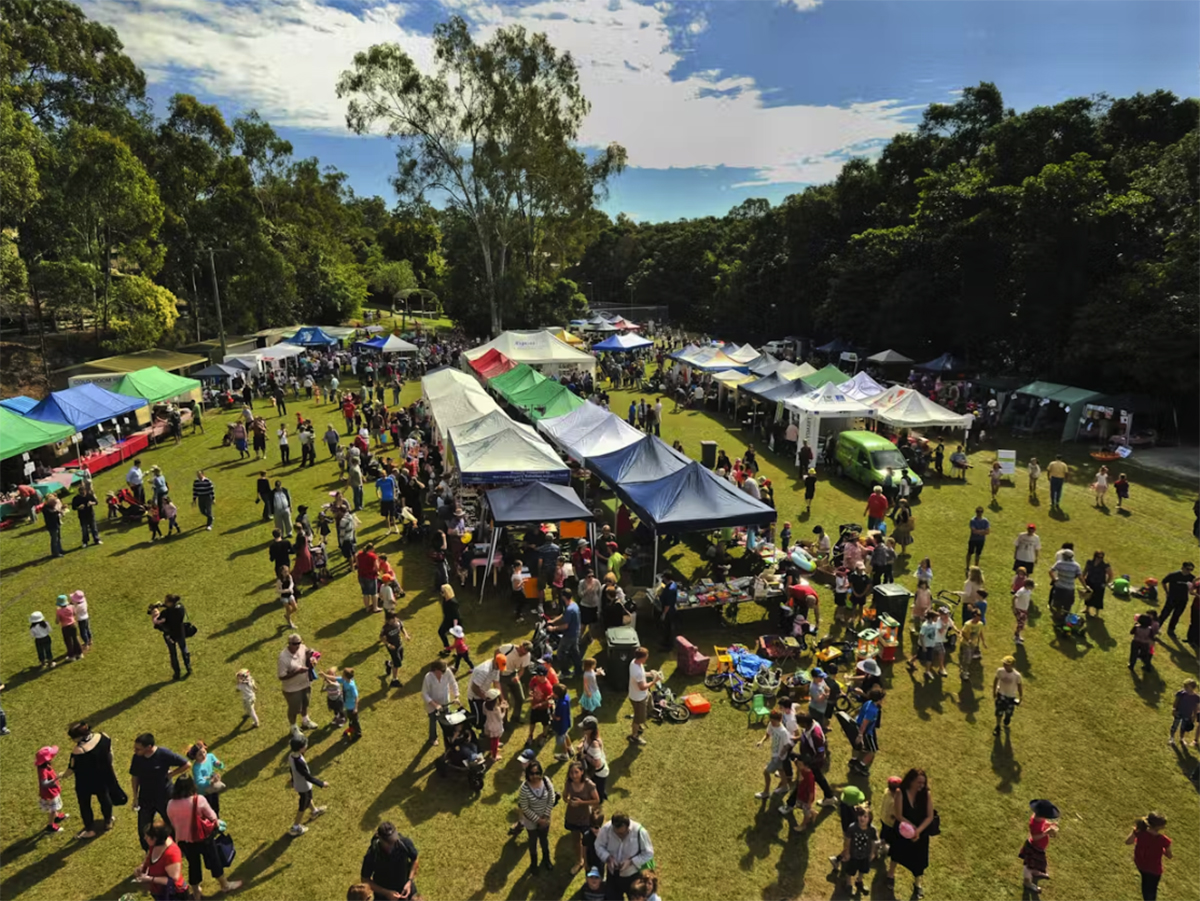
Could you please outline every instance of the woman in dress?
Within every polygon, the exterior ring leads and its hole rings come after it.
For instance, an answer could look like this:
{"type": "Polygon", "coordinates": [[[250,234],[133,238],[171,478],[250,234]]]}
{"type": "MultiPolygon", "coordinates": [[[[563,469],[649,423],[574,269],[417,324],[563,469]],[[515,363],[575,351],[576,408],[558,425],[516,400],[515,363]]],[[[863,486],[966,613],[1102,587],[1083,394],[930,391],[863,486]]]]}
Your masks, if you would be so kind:
{"type": "Polygon", "coordinates": [[[310,547],[309,536],[300,525],[298,520],[296,525],[296,538],[293,544],[294,562],[291,568],[291,575],[297,584],[306,575],[311,574],[315,587],[318,583],[314,569],[312,555],[310,547]]]}
{"type": "Polygon", "coordinates": [[[1091,594],[1086,603],[1085,614],[1096,617],[1103,608],[1106,589],[1108,584],[1113,580],[1113,571],[1107,562],[1103,551],[1096,551],[1093,556],[1084,566],[1083,578],[1091,594]]]}
{"type": "Polygon", "coordinates": [[[1029,821],[1027,838],[1018,856],[1023,862],[1023,887],[1035,895],[1041,893],[1041,889],[1036,880],[1049,878],[1048,873],[1046,851],[1050,839],[1057,834],[1059,827],[1054,821],[1059,819],[1060,813],[1056,805],[1045,799],[1030,801],[1031,816],[1029,821]]]}
{"type": "Polygon", "coordinates": [[[901,497],[898,509],[894,518],[894,535],[896,543],[901,547],[900,553],[907,556],[907,547],[913,542],[912,532],[915,527],[915,521],[907,500],[901,497]]]}
{"type": "Polygon", "coordinates": [[[76,796],[80,807],[83,829],[76,836],[77,840],[96,837],[95,822],[91,801],[94,796],[99,801],[105,831],[111,830],[114,824],[113,803],[110,792],[112,787],[118,785],[113,765],[111,740],[106,734],[93,732],[86,721],[79,721],[69,725],[68,734],[76,743],[70,754],[68,769],[74,775],[76,796]]]}
{"type": "Polygon", "coordinates": [[[587,865],[582,835],[590,829],[591,811],[601,803],[595,784],[587,778],[584,764],[577,759],[569,765],[567,777],[563,790],[563,799],[566,805],[565,816],[565,826],[568,831],[575,833],[578,858],[577,864],[570,869],[572,877],[587,865]]]}
{"type": "Polygon", "coordinates": [[[890,848],[887,881],[888,887],[894,891],[897,864],[912,872],[914,881],[913,898],[920,899],[924,897],[921,881],[929,862],[929,837],[927,830],[935,817],[932,797],[924,769],[912,768],[903,777],[895,802],[896,832],[890,848]]]}
{"type": "Polygon", "coordinates": [[[1096,498],[1095,507],[1106,507],[1105,498],[1108,488],[1108,482],[1109,474],[1106,466],[1101,466],[1095,475],[1092,487],[1095,493],[1096,498]]]}

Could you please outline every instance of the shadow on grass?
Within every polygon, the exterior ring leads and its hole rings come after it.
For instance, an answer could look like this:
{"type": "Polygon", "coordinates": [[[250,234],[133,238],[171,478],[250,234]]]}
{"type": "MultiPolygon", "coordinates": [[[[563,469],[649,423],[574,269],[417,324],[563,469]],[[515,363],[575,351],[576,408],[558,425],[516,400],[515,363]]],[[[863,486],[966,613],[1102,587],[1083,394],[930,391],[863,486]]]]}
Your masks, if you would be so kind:
{"type": "Polygon", "coordinates": [[[282,643],[282,634],[290,629],[285,622],[279,622],[276,627],[276,631],[272,634],[267,635],[232,653],[225,660],[226,663],[230,663],[247,654],[251,653],[272,642],[278,641],[282,643]]]}
{"type": "Polygon", "coordinates": [[[1136,669],[1130,669],[1130,675],[1133,681],[1135,693],[1150,707],[1159,708],[1162,694],[1166,688],[1166,684],[1155,667],[1145,667],[1140,671],[1136,669]]]}
{"type": "MultiPolygon", "coordinates": [[[[320,628],[314,635],[314,639],[332,638],[341,634],[350,628],[358,621],[362,619],[367,619],[373,616],[360,605],[349,614],[320,628]]],[[[278,604],[273,604],[269,606],[278,606],[278,604]]]]}
{"type": "Polygon", "coordinates": [[[221,535],[231,535],[243,532],[264,524],[271,521],[266,519],[257,519],[224,531],[221,535]]]}
{"type": "Polygon", "coordinates": [[[172,680],[166,680],[144,686],[135,693],[124,699],[92,713],[89,717],[82,718],[94,727],[99,727],[107,720],[114,718],[135,706],[166,686],[172,684],[172,680]]]}
{"type": "MultiPolygon", "coordinates": [[[[66,840],[70,842],[9,876],[0,883],[0,896],[7,898],[14,898],[38,885],[45,880],[59,874],[66,860],[78,850],[88,846],[89,842],[79,841],[71,841],[63,835],[51,835],[40,833],[49,842],[66,840]]],[[[38,837],[34,836],[6,848],[3,853],[4,859],[9,862],[15,855],[13,849],[20,847],[22,854],[34,850],[39,843],[38,837]]],[[[121,884],[122,889],[130,883],[127,877],[121,884]]]]}
{"type": "MultiPolygon", "coordinates": [[[[474,901],[479,901],[489,895],[501,892],[505,889],[514,870],[519,868],[524,869],[525,861],[528,851],[527,842],[523,834],[510,839],[504,846],[500,856],[485,873],[480,890],[468,897],[474,901]]],[[[541,874],[533,874],[525,870],[514,882],[508,891],[507,897],[511,899],[527,899],[543,897],[562,897],[563,890],[553,893],[548,893],[541,888],[546,881],[541,874]]]]}
{"type": "Polygon", "coordinates": [[[1097,617],[1091,617],[1087,623],[1087,634],[1100,648],[1107,651],[1116,647],[1118,642],[1111,637],[1104,619],[1097,617]]]}
{"type": "Polygon", "coordinates": [[[739,867],[747,872],[755,868],[756,863],[767,859],[771,852],[772,846],[783,843],[779,837],[779,831],[781,824],[781,817],[775,809],[778,805],[776,801],[785,796],[781,793],[760,801],[753,822],[742,831],[740,838],[745,844],[746,849],[739,859],[739,867]]]}
{"type": "Polygon", "coordinates": [[[996,790],[1009,795],[1016,784],[1021,783],[1022,765],[1013,755],[1010,730],[1003,727],[1001,736],[995,736],[991,753],[991,762],[992,768],[999,780],[996,786],[996,790]]]}
{"type": "Polygon", "coordinates": [[[228,555],[227,559],[231,561],[240,557],[251,556],[261,554],[266,551],[271,541],[264,541],[263,543],[243,548],[232,552],[228,555]]]}
{"type": "Polygon", "coordinates": [[[224,781],[232,788],[248,784],[261,775],[263,770],[273,758],[277,760],[276,772],[281,772],[283,768],[282,756],[288,747],[291,734],[285,734],[270,745],[252,756],[243,760],[226,771],[224,775],[224,781]]]}
{"type": "Polygon", "coordinates": [[[230,874],[232,878],[242,880],[246,887],[257,886],[274,878],[291,867],[290,862],[267,875],[263,876],[278,860],[282,853],[289,848],[293,838],[285,833],[269,844],[260,844],[246,857],[236,862],[230,874]]]}
{"type": "Polygon", "coordinates": [[[967,680],[961,680],[961,686],[957,706],[965,715],[966,722],[973,724],[977,719],[976,715],[980,708],[979,699],[975,692],[975,688],[972,682],[967,680]]]}
{"type": "Polygon", "coordinates": [[[276,601],[262,603],[244,617],[230,622],[221,630],[209,634],[207,639],[215,639],[235,633],[258,622],[261,618],[268,615],[273,611],[280,611],[280,604],[276,601]]]}

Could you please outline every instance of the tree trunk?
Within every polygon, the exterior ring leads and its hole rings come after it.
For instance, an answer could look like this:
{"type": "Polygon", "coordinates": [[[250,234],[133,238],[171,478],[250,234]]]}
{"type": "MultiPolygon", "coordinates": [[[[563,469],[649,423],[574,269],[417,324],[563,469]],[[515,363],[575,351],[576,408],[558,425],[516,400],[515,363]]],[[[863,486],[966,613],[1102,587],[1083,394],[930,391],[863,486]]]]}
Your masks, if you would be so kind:
{"type": "Polygon", "coordinates": [[[42,315],[42,309],[39,295],[35,284],[31,286],[30,294],[34,305],[34,311],[37,324],[40,348],[40,352],[42,360],[43,374],[46,380],[47,387],[50,388],[50,375],[46,353],[44,326],[42,315]]]}
{"type": "Polygon", "coordinates": [[[104,256],[103,262],[104,266],[105,279],[103,303],[103,328],[107,333],[109,322],[109,305],[112,273],[111,266],[111,242],[109,230],[106,222],[105,229],[104,256]]]}

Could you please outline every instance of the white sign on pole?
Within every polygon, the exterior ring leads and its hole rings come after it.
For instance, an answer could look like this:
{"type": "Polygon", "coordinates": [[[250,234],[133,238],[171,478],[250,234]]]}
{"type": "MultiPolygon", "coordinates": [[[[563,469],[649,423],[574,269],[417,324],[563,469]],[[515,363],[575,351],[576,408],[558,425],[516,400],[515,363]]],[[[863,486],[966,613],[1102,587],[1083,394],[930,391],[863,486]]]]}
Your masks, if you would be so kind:
{"type": "Polygon", "coordinates": [[[1002,449],[997,452],[998,461],[1001,463],[1001,470],[1004,475],[1014,475],[1016,471],[1016,451],[1002,449]]]}

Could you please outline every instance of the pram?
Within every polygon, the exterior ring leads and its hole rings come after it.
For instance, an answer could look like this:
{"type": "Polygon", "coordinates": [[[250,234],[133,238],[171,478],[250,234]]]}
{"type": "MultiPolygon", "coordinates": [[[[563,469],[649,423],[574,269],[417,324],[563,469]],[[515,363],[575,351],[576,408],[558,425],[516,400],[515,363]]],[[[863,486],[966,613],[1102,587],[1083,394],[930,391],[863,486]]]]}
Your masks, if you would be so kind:
{"type": "Polygon", "coordinates": [[[1086,622],[1085,618],[1071,612],[1060,613],[1052,611],[1055,631],[1064,636],[1074,639],[1085,637],[1086,627],[1086,622]]]}
{"type": "Polygon", "coordinates": [[[475,794],[482,792],[487,765],[486,760],[479,750],[480,740],[471,724],[469,712],[461,707],[455,711],[438,713],[437,720],[442,732],[446,750],[435,762],[435,769],[440,777],[447,778],[456,774],[466,774],[468,788],[475,794]]]}
{"type": "Polygon", "coordinates": [[[324,543],[316,544],[310,546],[310,552],[312,560],[314,578],[319,581],[328,581],[332,578],[328,568],[328,556],[324,543]]]}
{"type": "Polygon", "coordinates": [[[122,519],[137,522],[147,513],[147,507],[139,501],[130,489],[126,487],[119,492],[116,497],[122,519]]]}

